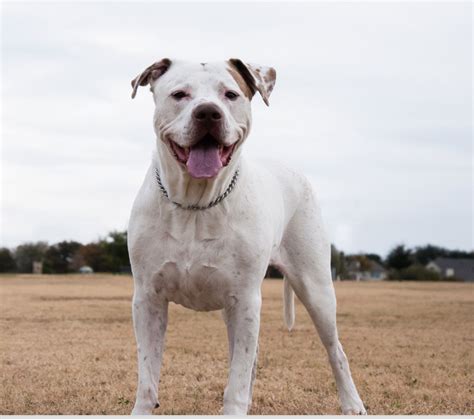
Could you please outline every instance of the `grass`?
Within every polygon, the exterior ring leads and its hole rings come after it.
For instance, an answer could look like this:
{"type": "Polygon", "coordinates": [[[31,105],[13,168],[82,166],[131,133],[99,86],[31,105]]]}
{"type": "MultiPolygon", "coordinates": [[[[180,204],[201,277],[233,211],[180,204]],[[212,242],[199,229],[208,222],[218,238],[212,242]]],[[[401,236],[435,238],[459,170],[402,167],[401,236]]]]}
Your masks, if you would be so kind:
{"type": "MultiPolygon", "coordinates": [[[[106,275],[82,276],[17,276],[0,276],[1,373],[0,414],[129,414],[133,405],[137,378],[134,335],[131,320],[132,281],[130,277],[106,275]]],[[[386,282],[336,282],[339,332],[362,398],[371,414],[473,414],[473,328],[474,288],[472,284],[454,283],[386,282]]],[[[282,281],[266,280],[263,287],[263,301],[258,372],[251,414],[335,414],[340,413],[334,383],[324,350],[303,307],[298,302],[296,326],[291,333],[284,329],[282,315],[282,281]]],[[[160,414],[216,414],[220,412],[227,373],[227,342],[224,325],[219,312],[197,313],[172,304],[160,388],[161,407],[154,412],[160,414]]]]}

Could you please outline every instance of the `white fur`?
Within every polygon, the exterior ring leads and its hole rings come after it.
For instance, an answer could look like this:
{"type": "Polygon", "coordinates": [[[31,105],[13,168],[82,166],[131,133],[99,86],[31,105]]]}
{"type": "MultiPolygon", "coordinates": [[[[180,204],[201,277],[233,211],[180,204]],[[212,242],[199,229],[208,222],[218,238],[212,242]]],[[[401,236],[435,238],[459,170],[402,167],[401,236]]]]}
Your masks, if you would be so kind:
{"type": "Polygon", "coordinates": [[[168,71],[152,83],[155,106],[154,122],[157,150],[134,204],[128,230],[129,249],[134,279],[133,316],[138,349],[139,381],[134,414],[150,414],[158,401],[158,386],[167,320],[168,303],[173,302],[195,310],[221,310],[228,329],[230,361],[229,379],[224,394],[224,414],[246,414],[250,405],[253,382],[255,377],[261,304],[261,283],[270,262],[280,268],[285,276],[285,319],[290,330],[294,322],[293,290],[307,309],[327,350],[338,387],[343,413],[366,413],[351,377],[348,363],[338,339],[336,324],[336,304],[330,269],[330,244],[324,232],[319,208],[313,192],[305,178],[277,163],[254,164],[241,157],[241,146],[247,137],[251,123],[250,101],[242,95],[234,102],[225,99],[224,92],[227,87],[242,93],[238,85],[228,71],[228,63],[200,65],[173,61],[168,71]],[[225,117],[225,144],[238,143],[230,164],[213,179],[193,179],[173,156],[167,144],[167,139],[171,138],[184,147],[192,141],[191,113],[196,105],[209,101],[219,106],[225,117]],[[173,201],[186,205],[206,205],[225,191],[237,167],[241,172],[234,190],[218,206],[202,211],[191,211],[178,208],[160,192],[155,177],[155,170],[159,169],[164,186],[173,201]],[[185,88],[192,93],[185,101],[175,101],[169,94],[179,88],[185,88]]]}

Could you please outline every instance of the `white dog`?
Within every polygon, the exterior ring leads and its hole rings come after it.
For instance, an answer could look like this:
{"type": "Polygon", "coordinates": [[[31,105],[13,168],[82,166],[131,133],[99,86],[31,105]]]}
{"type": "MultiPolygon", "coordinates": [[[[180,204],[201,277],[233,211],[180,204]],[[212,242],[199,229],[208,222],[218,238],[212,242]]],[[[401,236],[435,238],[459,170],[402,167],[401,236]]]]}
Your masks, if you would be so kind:
{"type": "Polygon", "coordinates": [[[139,381],[133,414],[150,414],[158,405],[158,386],[167,325],[168,303],[173,302],[195,310],[222,310],[228,333],[230,360],[230,372],[224,395],[224,414],[247,414],[250,405],[256,369],[261,302],[261,285],[269,263],[284,272],[284,300],[286,325],[291,329],[294,322],[294,292],[306,307],[326,348],[338,388],[343,414],[364,414],[365,410],[352,379],[347,359],[340,344],[336,327],[336,300],[330,272],[330,244],[324,232],[319,208],[310,185],[305,178],[278,164],[251,164],[241,157],[242,146],[249,134],[251,123],[251,98],[258,91],[267,105],[276,77],[275,69],[247,64],[237,59],[219,63],[190,63],[164,59],[151,65],[132,81],[133,98],[139,86],[150,85],[155,104],[154,123],[157,150],[134,204],[128,230],[128,244],[134,279],[133,317],[138,349],[139,381]]]}

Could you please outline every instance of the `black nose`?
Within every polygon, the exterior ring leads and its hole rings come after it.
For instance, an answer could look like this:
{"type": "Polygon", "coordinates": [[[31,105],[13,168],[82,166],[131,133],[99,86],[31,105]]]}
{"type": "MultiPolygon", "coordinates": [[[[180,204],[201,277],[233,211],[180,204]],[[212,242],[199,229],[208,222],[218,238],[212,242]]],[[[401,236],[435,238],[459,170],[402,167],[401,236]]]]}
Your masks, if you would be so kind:
{"type": "Polygon", "coordinates": [[[193,119],[199,122],[219,122],[222,118],[222,114],[220,110],[216,104],[209,103],[199,105],[195,108],[192,114],[193,119]]]}

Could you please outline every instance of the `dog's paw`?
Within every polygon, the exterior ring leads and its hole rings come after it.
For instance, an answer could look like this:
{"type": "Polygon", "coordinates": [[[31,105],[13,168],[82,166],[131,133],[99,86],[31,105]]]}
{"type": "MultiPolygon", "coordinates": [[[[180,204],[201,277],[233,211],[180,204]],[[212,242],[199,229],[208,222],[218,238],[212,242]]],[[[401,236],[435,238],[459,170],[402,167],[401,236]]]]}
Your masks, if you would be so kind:
{"type": "Polygon", "coordinates": [[[158,400],[156,398],[155,401],[145,400],[137,400],[133,409],[131,413],[131,415],[151,415],[153,414],[153,410],[159,408],[160,404],[158,400]]]}
{"type": "Polygon", "coordinates": [[[134,408],[131,413],[132,416],[138,416],[147,415],[151,415],[152,413],[151,411],[143,409],[140,409],[134,408]]]}
{"type": "Polygon", "coordinates": [[[342,410],[344,415],[367,415],[366,408],[365,410],[364,406],[360,406],[362,407],[355,407],[343,408],[342,410]]]}
{"type": "Polygon", "coordinates": [[[153,413],[153,409],[159,408],[160,406],[159,402],[157,402],[154,406],[153,408],[146,407],[142,406],[135,406],[132,411],[131,414],[132,415],[152,415],[153,413]]]}

